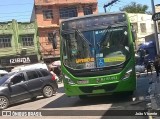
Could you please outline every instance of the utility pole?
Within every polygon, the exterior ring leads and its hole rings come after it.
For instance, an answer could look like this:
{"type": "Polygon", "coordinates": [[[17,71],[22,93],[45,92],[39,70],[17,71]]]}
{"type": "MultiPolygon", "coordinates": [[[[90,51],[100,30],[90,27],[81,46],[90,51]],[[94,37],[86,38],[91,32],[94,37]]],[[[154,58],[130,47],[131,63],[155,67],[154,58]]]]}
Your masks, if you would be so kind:
{"type": "Polygon", "coordinates": [[[104,10],[106,14],[106,8],[104,4],[104,10]]]}
{"type": "MultiPolygon", "coordinates": [[[[159,49],[159,41],[158,37],[157,26],[156,21],[154,21],[154,28],[155,34],[156,48],[158,56],[160,52],[159,49]]],[[[152,8],[152,14],[155,14],[155,9],[154,0],[151,0],[152,8]]]]}
{"type": "Polygon", "coordinates": [[[106,7],[107,7],[118,1],[119,0],[111,0],[113,1],[109,2],[106,4],[104,6],[105,14],[106,12],[106,7]]]}

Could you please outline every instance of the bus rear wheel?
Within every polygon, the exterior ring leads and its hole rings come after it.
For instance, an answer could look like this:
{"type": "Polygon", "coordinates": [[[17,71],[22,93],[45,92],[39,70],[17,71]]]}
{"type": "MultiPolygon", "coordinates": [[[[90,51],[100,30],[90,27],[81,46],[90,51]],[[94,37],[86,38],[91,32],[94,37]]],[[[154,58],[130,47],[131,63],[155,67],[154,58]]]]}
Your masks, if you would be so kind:
{"type": "Polygon", "coordinates": [[[132,98],[134,95],[134,91],[128,91],[124,93],[124,97],[125,97],[130,100],[132,100],[132,98]]]}

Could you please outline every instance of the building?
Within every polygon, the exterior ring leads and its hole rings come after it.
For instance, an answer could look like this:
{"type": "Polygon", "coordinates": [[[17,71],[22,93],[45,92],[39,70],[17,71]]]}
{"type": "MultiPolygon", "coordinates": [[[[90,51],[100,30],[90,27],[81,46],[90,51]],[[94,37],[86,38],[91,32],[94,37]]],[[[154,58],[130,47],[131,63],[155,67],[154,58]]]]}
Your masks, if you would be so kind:
{"type": "MultiPolygon", "coordinates": [[[[155,6],[155,11],[156,13],[160,12],[160,4],[159,4],[155,6]]],[[[157,23],[158,21],[157,25],[158,23],[158,32],[160,32],[160,21],[158,19],[157,23]]]]}
{"type": "Polygon", "coordinates": [[[160,12],[160,4],[159,4],[155,6],[155,10],[156,14],[158,12],[160,12]]]}
{"type": "Polygon", "coordinates": [[[40,54],[38,46],[37,26],[35,22],[29,23],[31,22],[18,22],[15,20],[11,20],[13,21],[4,22],[0,22],[0,65],[2,66],[10,69],[14,67],[14,66],[26,64],[37,63],[40,59],[40,54]]]}
{"type": "Polygon", "coordinates": [[[154,33],[154,24],[152,19],[152,15],[144,14],[137,13],[139,14],[131,13],[129,13],[129,17],[130,21],[137,33],[136,48],[137,49],[138,49],[138,45],[145,42],[145,37],[154,33]]]}
{"type": "Polygon", "coordinates": [[[98,13],[97,2],[97,0],[35,0],[34,6],[31,18],[31,22],[32,21],[36,20],[38,24],[39,39],[40,45],[40,50],[44,61],[49,63],[54,61],[60,58],[59,39],[59,32],[60,24],[61,20],[73,17],[77,17],[86,15],[90,14],[94,14],[98,13]]]}

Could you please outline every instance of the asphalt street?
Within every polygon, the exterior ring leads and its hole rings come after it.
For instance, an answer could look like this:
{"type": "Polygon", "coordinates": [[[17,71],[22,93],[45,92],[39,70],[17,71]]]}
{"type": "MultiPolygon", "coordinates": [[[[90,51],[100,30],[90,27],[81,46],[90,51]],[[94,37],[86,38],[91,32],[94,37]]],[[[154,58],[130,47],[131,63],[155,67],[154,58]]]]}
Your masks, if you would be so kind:
{"type": "MultiPolygon", "coordinates": [[[[133,115],[129,116],[129,112],[130,113],[134,110],[140,111],[145,110],[147,110],[148,106],[151,102],[150,98],[150,94],[148,90],[151,85],[150,83],[150,79],[151,75],[147,76],[146,74],[142,74],[138,79],[137,77],[137,88],[133,96],[131,97],[124,95],[114,95],[100,96],[92,97],[86,100],[80,100],[77,96],[73,97],[67,97],[64,93],[64,91],[63,84],[59,84],[59,88],[58,93],[50,98],[48,98],[38,97],[37,100],[32,102],[29,100],[16,104],[12,105],[7,109],[5,110],[9,111],[12,110],[16,111],[16,110],[20,111],[21,110],[26,111],[30,110],[35,111],[42,111],[42,112],[44,116],[42,117],[35,116],[27,117],[23,117],[24,118],[23,119],[27,118],[32,119],[47,119],[54,118],[63,119],[61,118],[68,119],[72,118],[81,119],[85,118],[90,119],[106,119],[104,118],[111,119],[118,119],[116,118],[125,119],[146,119],[150,118],[150,117],[142,115],[136,116],[133,115]],[[108,113],[112,110],[115,110],[115,112],[108,113]]],[[[17,119],[23,118],[21,117],[17,116],[13,117],[4,117],[3,115],[2,119],[17,119]]]]}

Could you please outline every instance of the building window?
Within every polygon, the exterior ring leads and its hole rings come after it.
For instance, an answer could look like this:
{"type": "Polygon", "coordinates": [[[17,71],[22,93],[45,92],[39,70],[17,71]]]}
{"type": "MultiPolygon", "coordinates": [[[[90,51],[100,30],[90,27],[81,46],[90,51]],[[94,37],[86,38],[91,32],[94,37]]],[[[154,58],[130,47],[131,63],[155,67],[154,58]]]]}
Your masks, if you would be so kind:
{"type": "Polygon", "coordinates": [[[60,8],[59,12],[60,10],[60,18],[65,19],[65,18],[76,17],[78,16],[77,12],[77,8],[75,7],[69,7],[71,8],[66,7],[64,8],[60,8]]]}
{"type": "Polygon", "coordinates": [[[34,44],[34,39],[33,35],[25,35],[27,36],[22,36],[22,45],[25,46],[33,46],[34,44]]]}
{"type": "Polygon", "coordinates": [[[0,38],[0,48],[4,48],[11,47],[11,36],[7,36],[1,35],[0,38]]]}
{"type": "Polygon", "coordinates": [[[48,39],[51,44],[52,42],[53,49],[57,49],[57,45],[56,32],[49,32],[48,35],[48,39]]]}
{"type": "Polygon", "coordinates": [[[140,23],[141,33],[146,33],[146,23],[140,23]]]}
{"type": "Polygon", "coordinates": [[[48,10],[44,10],[43,13],[44,20],[45,19],[53,19],[53,11],[49,9],[48,10]]]}
{"type": "Polygon", "coordinates": [[[151,29],[153,33],[154,31],[154,24],[151,24],[151,29]]]}
{"type": "Polygon", "coordinates": [[[138,24],[136,23],[132,23],[134,30],[136,30],[137,33],[138,31],[138,24]]]}
{"type": "Polygon", "coordinates": [[[84,7],[83,9],[84,15],[86,15],[93,14],[92,7],[84,7]]]}

